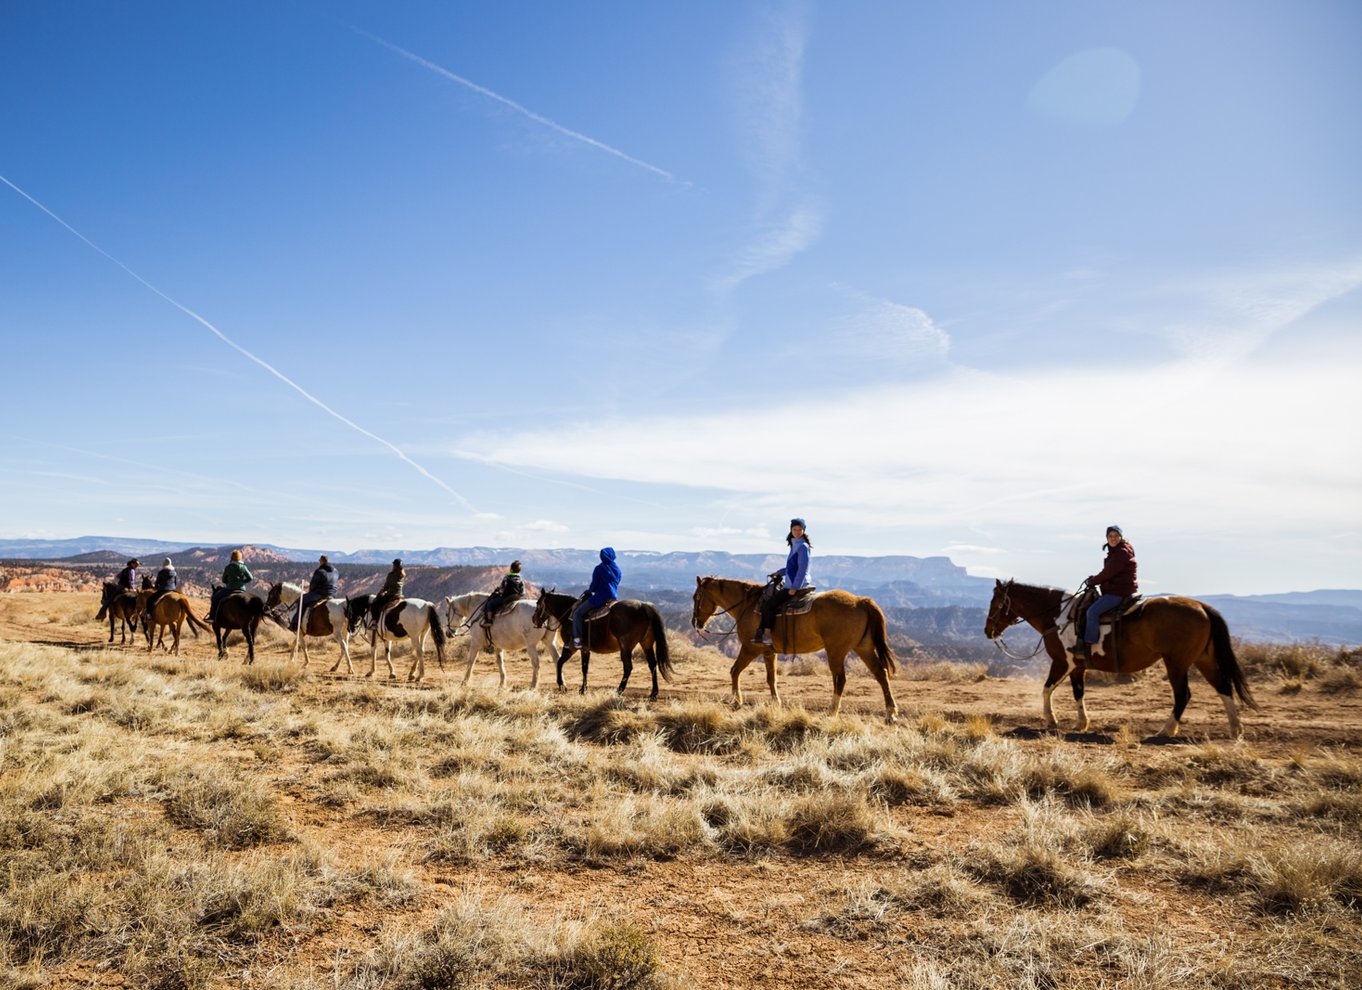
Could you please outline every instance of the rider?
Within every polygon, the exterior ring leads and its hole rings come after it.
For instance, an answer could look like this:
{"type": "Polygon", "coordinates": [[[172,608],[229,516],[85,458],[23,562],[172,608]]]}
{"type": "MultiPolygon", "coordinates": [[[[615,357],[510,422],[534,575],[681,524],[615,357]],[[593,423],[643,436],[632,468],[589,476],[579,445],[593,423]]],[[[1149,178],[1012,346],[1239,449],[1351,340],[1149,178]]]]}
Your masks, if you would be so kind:
{"type": "Polygon", "coordinates": [[[1133,547],[1124,537],[1120,526],[1112,525],[1106,529],[1106,554],[1104,566],[1098,574],[1088,577],[1085,583],[1091,587],[1100,587],[1101,595],[1087,609],[1084,634],[1074,645],[1072,651],[1075,658],[1086,659],[1089,655],[1089,646],[1099,640],[1099,626],[1101,616],[1119,605],[1123,599],[1138,593],[1137,566],[1133,547]]]}
{"type": "Polygon", "coordinates": [[[392,568],[386,577],[383,587],[371,602],[370,609],[371,619],[376,622],[385,609],[403,598],[404,581],[406,576],[401,559],[393,559],[392,568]]]}
{"type": "Polygon", "coordinates": [[[290,628],[296,631],[298,618],[302,611],[321,601],[339,596],[339,580],[335,567],[329,563],[327,555],[320,555],[319,564],[312,574],[308,590],[301,599],[300,608],[293,616],[290,628]]]}
{"type": "Polygon", "coordinates": [[[584,600],[574,608],[571,616],[573,628],[572,648],[581,648],[585,637],[585,617],[588,612],[608,602],[616,599],[622,574],[616,562],[616,554],[613,548],[605,547],[600,550],[600,563],[594,568],[592,578],[584,600]]]}
{"type": "Polygon", "coordinates": [[[159,600],[164,594],[178,590],[178,576],[171,559],[168,557],[163,559],[162,565],[155,578],[154,593],[150,596],[146,608],[146,619],[150,619],[152,611],[159,600]]]}
{"type": "Polygon", "coordinates": [[[776,612],[781,605],[787,604],[798,591],[811,584],[809,569],[811,543],[806,534],[806,523],[802,517],[791,518],[787,542],[789,549],[786,566],[770,575],[771,580],[783,578],[787,584],[782,595],[778,585],[776,593],[764,596],[761,606],[760,625],[751,641],[752,645],[771,645],[772,641],[769,631],[774,624],[776,612]]]}
{"type": "Polygon", "coordinates": [[[523,597],[525,593],[525,585],[520,573],[522,563],[515,559],[510,565],[509,571],[484,603],[482,611],[481,622],[483,627],[490,630],[495,615],[504,606],[523,597]]]}
{"type": "Polygon", "coordinates": [[[223,571],[221,587],[214,588],[210,599],[209,622],[213,621],[218,606],[221,600],[231,593],[242,592],[253,579],[252,574],[243,562],[242,550],[236,549],[231,552],[230,561],[223,571]]]}
{"type": "Polygon", "coordinates": [[[140,561],[134,558],[129,560],[126,565],[119,573],[116,578],[116,583],[121,592],[137,592],[138,574],[137,569],[140,565],[140,561]]]}

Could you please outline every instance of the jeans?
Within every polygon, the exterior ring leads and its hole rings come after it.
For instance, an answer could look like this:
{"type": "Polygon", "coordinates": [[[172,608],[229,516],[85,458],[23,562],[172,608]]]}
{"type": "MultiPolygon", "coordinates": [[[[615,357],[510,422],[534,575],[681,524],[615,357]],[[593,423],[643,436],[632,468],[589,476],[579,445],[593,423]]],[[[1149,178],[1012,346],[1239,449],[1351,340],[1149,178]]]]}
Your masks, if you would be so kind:
{"type": "Polygon", "coordinates": [[[583,602],[574,609],[571,615],[572,626],[573,630],[573,638],[580,642],[585,642],[585,615],[594,608],[587,600],[583,602]]]}
{"type": "Polygon", "coordinates": [[[1116,607],[1123,600],[1123,596],[1111,594],[1103,594],[1090,605],[1086,614],[1085,632],[1084,641],[1090,644],[1096,643],[1099,638],[1099,625],[1101,616],[1116,607]]]}

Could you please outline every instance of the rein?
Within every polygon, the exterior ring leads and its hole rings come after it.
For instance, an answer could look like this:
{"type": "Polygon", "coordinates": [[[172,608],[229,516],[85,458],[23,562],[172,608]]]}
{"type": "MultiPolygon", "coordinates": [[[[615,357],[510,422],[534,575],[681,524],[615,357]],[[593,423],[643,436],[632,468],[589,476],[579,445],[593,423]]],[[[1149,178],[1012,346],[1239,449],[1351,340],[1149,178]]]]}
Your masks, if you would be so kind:
{"type": "Polygon", "coordinates": [[[743,596],[742,600],[732,606],[720,607],[716,600],[716,609],[706,621],[706,625],[715,617],[719,615],[728,615],[735,621],[732,628],[713,637],[703,627],[697,627],[697,633],[705,642],[720,643],[737,633],[737,625],[741,615],[732,610],[742,608],[745,613],[748,608],[755,608],[762,589],[758,588],[755,597],[750,593],[743,596]]]}
{"type": "MultiPolygon", "coordinates": [[[[1044,639],[1047,634],[1062,628],[1057,624],[1052,624],[1041,631],[1036,646],[1029,654],[1021,655],[1011,652],[1006,645],[1001,631],[994,641],[998,649],[1010,659],[1023,661],[1032,659],[1040,652],[1044,645],[1044,639]]],[[[1029,622],[1034,618],[1040,616],[1041,612],[1037,612],[1029,616],[1019,615],[1010,622],[1006,628],[1010,628],[1024,622],[1029,622]]],[[[1066,604],[1075,598],[1076,594],[1062,595],[1058,605],[1057,616],[1062,615],[1066,604]]],[[[1004,597],[1003,606],[1010,611],[1011,606],[1009,590],[1004,597]]]]}

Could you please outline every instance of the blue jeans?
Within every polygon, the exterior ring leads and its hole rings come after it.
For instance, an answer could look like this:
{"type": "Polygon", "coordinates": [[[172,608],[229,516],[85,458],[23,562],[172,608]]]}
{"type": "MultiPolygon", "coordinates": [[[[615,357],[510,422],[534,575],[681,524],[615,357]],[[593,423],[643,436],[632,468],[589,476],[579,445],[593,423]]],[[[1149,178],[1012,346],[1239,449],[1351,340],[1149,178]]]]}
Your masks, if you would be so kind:
{"type": "Polygon", "coordinates": [[[571,617],[573,632],[573,638],[578,641],[585,641],[585,616],[593,607],[588,600],[574,608],[571,617]]]}
{"type": "Polygon", "coordinates": [[[1086,614],[1085,633],[1084,640],[1091,645],[1099,640],[1099,624],[1101,616],[1116,607],[1123,600],[1123,596],[1111,594],[1104,594],[1091,604],[1086,614]]]}

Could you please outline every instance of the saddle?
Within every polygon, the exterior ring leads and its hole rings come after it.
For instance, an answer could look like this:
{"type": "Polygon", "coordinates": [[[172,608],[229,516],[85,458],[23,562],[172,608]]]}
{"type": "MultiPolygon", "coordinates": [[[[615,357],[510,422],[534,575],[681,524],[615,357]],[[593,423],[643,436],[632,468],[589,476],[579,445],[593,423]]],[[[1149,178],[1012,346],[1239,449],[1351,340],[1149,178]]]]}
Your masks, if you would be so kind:
{"type": "Polygon", "coordinates": [[[779,603],[775,614],[779,616],[794,616],[804,614],[810,611],[817,595],[817,588],[813,586],[807,586],[800,589],[792,596],[786,596],[784,603],[779,603]]]}
{"type": "Polygon", "coordinates": [[[502,603],[490,617],[493,620],[498,617],[509,614],[523,599],[521,598],[513,598],[502,603]]]}
{"type": "Polygon", "coordinates": [[[612,599],[593,609],[586,614],[584,618],[588,622],[605,617],[609,613],[613,606],[617,604],[618,600],[612,599]]]}
{"type": "MultiPolygon", "coordinates": [[[[1142,595],[1127,596],[1115,607],[1104,613],[1099,620],[1099,627],[1113,627],[1123,619],[1137,617],[1147,602],[1142,595]]],[[[1088,608],[1099,596],[1096,590],[1090,588],[1075,601],[1070,613],[1075,626],[1081,629],[1084,625],[1088,608]]]]}

